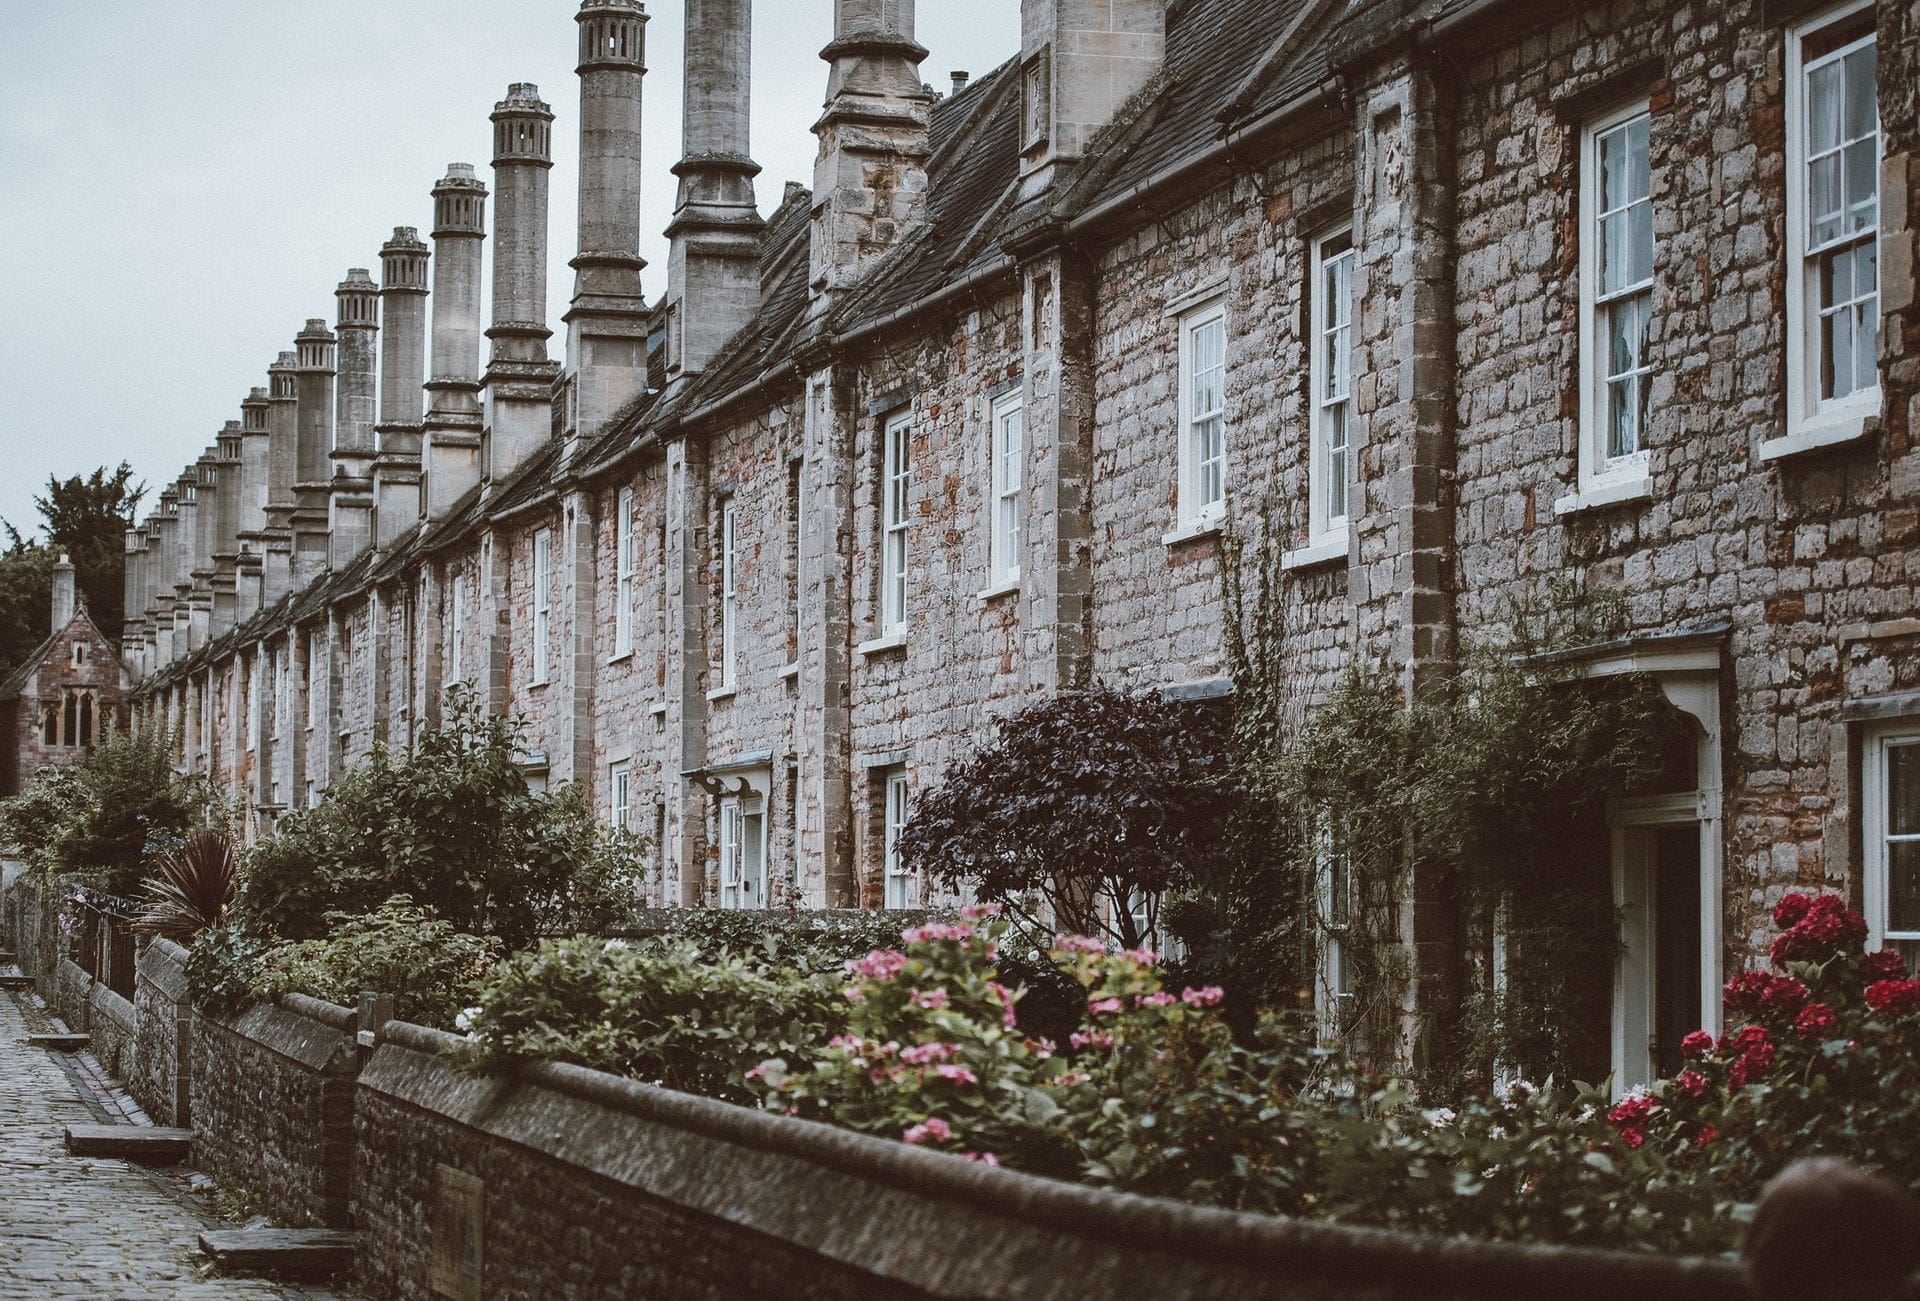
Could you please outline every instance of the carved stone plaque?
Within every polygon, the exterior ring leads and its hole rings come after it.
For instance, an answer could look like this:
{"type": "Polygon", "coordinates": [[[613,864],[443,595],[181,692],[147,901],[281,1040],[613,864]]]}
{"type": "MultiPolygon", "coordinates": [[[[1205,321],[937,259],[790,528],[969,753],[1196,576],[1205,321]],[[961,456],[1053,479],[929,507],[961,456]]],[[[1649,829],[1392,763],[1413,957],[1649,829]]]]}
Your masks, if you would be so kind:
{"type": "Polygon", "coordinates": [[[433,1293],[460,1301],[480,1301],[483,1257],[484,1185],[479,1177],[442,1164],[435,1165],[430,1225],[430,1280],[433,1293]]]}

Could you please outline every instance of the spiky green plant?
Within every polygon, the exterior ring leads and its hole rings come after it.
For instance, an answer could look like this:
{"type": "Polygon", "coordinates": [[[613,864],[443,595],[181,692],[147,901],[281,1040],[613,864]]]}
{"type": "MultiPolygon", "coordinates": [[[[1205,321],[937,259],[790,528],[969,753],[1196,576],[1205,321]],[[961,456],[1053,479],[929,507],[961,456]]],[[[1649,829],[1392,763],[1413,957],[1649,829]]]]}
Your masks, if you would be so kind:
{"type": "Polygon", "coordinates": [[[236,859],[229,839],[218,831],[202,829],[190,834],[182,850],[165,854],[159,858],[160,875],[144,882],[148,905],[131,927],[137,933],[187,941],[223,921],[236,887],[236,859]]]}

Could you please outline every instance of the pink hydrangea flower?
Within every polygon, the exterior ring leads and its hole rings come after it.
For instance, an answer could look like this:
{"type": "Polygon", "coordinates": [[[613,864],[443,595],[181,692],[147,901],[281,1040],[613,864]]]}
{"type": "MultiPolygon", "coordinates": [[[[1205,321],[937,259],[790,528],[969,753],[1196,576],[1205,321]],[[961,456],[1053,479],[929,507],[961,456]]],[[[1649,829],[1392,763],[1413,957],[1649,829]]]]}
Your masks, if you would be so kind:
{"type": "Polygon", "coordinates": [[[917,992],[910,997],[911,1004],[926,1010],[941,1010],[947,1006],[949,999],[946,989],[942,987],[929,991],[917,992]]]}
{"type": "Polygon", "coordinates": [[[926,1121],[907,1127],[903,1133],[903,1142],[912,1145],[920,1145],[930,1140],[937,1142],[947,1141],[951,1136],[951,1130],[947,1122],[937,1117],[929,1117],[926,1121]]]}
{"type": "Polygon", "coordinates": [[[902,932],[902,942],[908,944],[947,940],[966,940],[974,934],[974,928],[967,924],[930,923],[922,926],[908,929],[902,932]]]}
{"type": "Polygon", "coordinates": [[[1122,1000],[1116,996],[1090,1002],[1089,1007],[1089,1012],[1094,1015],[1103,1015],[1116,1013],[1122,1010],[1123,1006],[1122,1000]]]}
{"type": "Polygon", "coordinates": [[[844,988],[842,992],[847,1001],[857,1003],[863,1000],[864,992],[859,986],[849,986],[844,988]]]}
{"type": "Polygon", "coordinates": [[[1081,953],[1095,955],[1105,955],[1106,946],[1099,940],[1084,936],[1061,934],[1056,936],[1054,948],[1056,952],[1067,954],[1081,953]]]}
{"type": "Polygon", "coordinates": [[[901,1060],[910,1065],[923,1065],[951,1060],[958,1050],[954,1045],[936,1041],[904,1049],[900,1054],[901,1060]]]}
{"type": "Polygon", "coordinates": [[[942,1079],[961,1084],[974,1084],[978,1082],[977,1076],[968,1068],[954,1064],[942,1064],[935,1067],[936,1074],[942,1079]]]}
{"type": "Polygon", "coordinates": [[[968,1162],[975,1162],[994,1167],[998,1167],[1000,1163],[995,1154],[988,1152],[979,1153],[973,1152],[964,1152],[959,1155],[968,1162]]]}
{"type": "Polygon", "coordinates": [[[969,921],[979,921],[1000,916],[1002,905],[998,903],[975,903],[964,905],[958,910],[961,917],[969,921]]]}
{"type": "Polygon", "coordinates": [[[1195,989],[1191,987],[1184,989],[1180,997],[1182,1001],[1188,1005],[1197,1008],[1218,1005],[1224,997],[1224,991],[1218,986],[1211,985],[1195,989]]]}
{"type": "Polygon", "coordinates": [[[874,949],[864,958],[851,961],[848,968],[853,975],[880,982],[887,982],[896,978],[906,965],[907,957],[897,950],[874,949]]]}
{"type": "Polygon", "coordinates": [[[1123,956],[1135,963],[1144,966],[1151,966],[1159,962],[1159,955],[1149,947],[1142,946],[1136,949],[1126,952],[1123,956]]]}
{"type": "Polygon", "coordinates": [[[1114,1041],[1111,1035],[1102,1031],[1091,1031],[1089,1032],[1075,1032],[1070,1038],[1070,1043],[1073,1048],[1097,1047],[1103,1049],[1112,1048],[1114,1041]]]}
{"type": "Polygon", "coordinates": [[[1173,995],[1165,991],[1158,991],[1153,993],[1136,996],[1136,1006],[1143,1008],[1155,1008],[1167,1006],[1173,1004],[1176,1000],[1173,995]]]}

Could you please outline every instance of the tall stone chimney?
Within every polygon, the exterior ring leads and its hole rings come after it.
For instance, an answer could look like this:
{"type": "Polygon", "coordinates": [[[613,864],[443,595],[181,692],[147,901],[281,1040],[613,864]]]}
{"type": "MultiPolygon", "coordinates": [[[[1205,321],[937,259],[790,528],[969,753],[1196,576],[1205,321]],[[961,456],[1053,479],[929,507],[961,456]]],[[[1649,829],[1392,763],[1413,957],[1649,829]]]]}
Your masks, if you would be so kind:
{"type": "Polygon", "coordinates": [[[825,111],[813,129],[821,142],[815,172],[811,258],[812,312],[823,314],[875,258],[892,248],[923,219],[927,183],[928,129],[933,94],[920,81],[918,66],[928,52],[914,40],[915,0],[835,0],[834,37],[821,55],[831,67],[825,111]]]}
{"type": "Polygon", "coordinates": [[[580,99],[580,184],[577,252],[571,263],[576,273],[574,293],[565,319],[568,329],[566,376],[562,388],[563,457],[570,457],[580,438],[597,436],[611,416],[646,387],[647,306],[640,279],[639,226],[642,91],[646,10],[637,0],[584,0],[578,12],[580,99]]]}
{"type": "Polygon", "coordinates": [[[495,235],[490,363],[485,376],[488,416],[484,473],[490,483],[506,478],[552,431],[553,387],[561,369],[546,354],[551,331],[545,326],[552,112],[531,83],[514,83],[494,109],[495,235]]]}
{"type": "Polygon", "coordinates": [[[145,639],[146,533],[144,526],[136,525],[125,530],[123,537],[124,562],[123,575],[123,607],[125,616],[120,634],[123,660],[129,664],[137,677],[144,678],[149,668],[143,648],[145,639]]]}
{"type": "Polygon", "coordinates": [[[192,578],[197,538],[198,504],[195,482],[196,466],[185,466],[175,485],[175,506],[178,521],[174,536],[172,578],[175,595],[173,607],[173,652],[176,657],[184,657],[194,649],[191,634],[193,621],[192,578]]]}
{"type": "Polygon", "coordinates": [[[378,451],[373,467],[375,506],[375,546],[388,549],[417,524],[421,514],[421,469],[423,393],[426,365],[428,249],[413,227],[395,227],[393,236],[382,248],[382,353],[379,414],[377,426],[378,451]]]}
{"type": "Polygon", "coordinates": [[[1159,69],[1164,58],[1166,0],[1022,0],[1022,35],[1021,200],[1032,199],[1055,185],[1055,172],[1080,160],[1093,136],[1110,122],[1121,105],[1143,88],[1159,69]]]}
{"type": "Polygon", "coordinates": [[[329,557],[330,494],[331,488],[337,338],[322,319],[312,318],[296,337],[297,449],[294,527],[295,584],[303,587],[326,568],[329,557]]]}
{"type": "Polygon", "coordinates": [[[700,373],[721,347],[752,319],[759,306],[759,253],[763,224],[757,210],[753,182],[760,169],[749,157],[751,0],[685,0],[683,155],[673,171],[680,178],[675,213],[667,232],[671,242],[667,297],[667,381],[700,373]]]}
{"type": "Polygon", "coordinates": [[[376,389],[376,338],[379,327],[379,291],[366,268],[351,268],[336,290],[339,355],[332,467],[330,534],[330,564],[335,568],[347,567],[372,541],[374,500],[371,470],[375,455],[376,389]]]}
{"type": "Polygon", "coordinates": [[[75,570],[67,554],[63,552],[53,567],[51,631],[56,634],[63,630],[74,618],[76,606],[75,570]]]}
{"type": "Polygon", "coordinates": [[[269,367],[267,426],[268,430],[268,469],[266,506],[267,534],[263,566],[262,604],[272,605],[293,588],[293,517],[296,507],[295,483],[298,477],[298,456],[296,353],[283,351],[269,367]]]}
{"type": "Polygon", "coordinates": [[[236,624],[249,619],[260,608],[263,566],[267,540],[267,488],[270,457],[268,423],[269,401],[266,388],[253,387],[241,404],[241,443],[237,501],[236,624]]]}
{"type": "Polygon", "coordinates": [[[230,420],[219,430],[214,468],[217,514],[214,530],[211,625],[209,635],[217,640],[235,625],[240,519],[240,498],[243,488],[242,480],[244,431],[241,420],[230,420]]]}
{"type": "Polygon", "coordinates": [[[470,164],[454,163],[432,192],[435,202],[431,377],[425,387],[431,398],[425,421],[425,512],[428,519],[441,519],[479,480],[479,456],[483,417],[480,401],[479,367],[481,262],[487,189],[470,164]]]}
{"type": "Polygon", "coordinates": [[[218,445],[207,449],[188,470],[189,493],[194,503],[194,538],[191,572],[190,648],[197,649],[209,639],[214,604],[215,552],[218,546],[220,519],[220,502],[217,466],[218,445]]]}
{"type": "Polygon", "coordinates": [[[179,520],[177,512],[177,487],[168,483],[158,495],[156,509],[152,518],[153,537],[149,552],[153,556],[149,600],[149,621],[155,641],[156,666],[163,666],[173,659],[173,612],[176,599],[175,582],[179,520]]]}

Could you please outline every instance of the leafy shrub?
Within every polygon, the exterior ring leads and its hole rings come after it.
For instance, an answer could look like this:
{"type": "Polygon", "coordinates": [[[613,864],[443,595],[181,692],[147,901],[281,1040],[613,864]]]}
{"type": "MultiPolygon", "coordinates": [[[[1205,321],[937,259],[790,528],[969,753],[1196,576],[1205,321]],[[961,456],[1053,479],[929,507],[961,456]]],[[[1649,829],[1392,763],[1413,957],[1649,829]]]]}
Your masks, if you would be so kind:
{"type": "Polygon", "coordinates": [[[14,841],[44,879],[71,874],[87,885],[117,896],[131,895],[158,870],[161,857],[180,848],[193,828],[225,825],[225,810],[215,787],[204,777],[178,775],[173,769],[176,734],[163,727],[151,726],[109,735],[71,767],[42,769],[26,792],[0,801],[0,838],[14,841]]]}
{"type": "Polygon", "coordinates": [[[685,940],[658,939],[633,942],[577,939],[545,942],[502,963],[483,981],[465,1025],[474,1039],[474,1065],[497,1070],[525,1060],[562,1060],[731,1101],[748,1102],[756,1098],[749,1075],[766,1058],[799,1053],[837,1032],[846,1019],[839,980],[822,973],[803,974],[761,959],[701,950],[685,940]]]}
{"type": "Polygon", "coordinates": [[[1192,883],[1197,867],[1215,850],[1225,797],[1217,780],[1226,764],[1228,738],[1220,714],[1211,708],[1098,686],[1049,698],[1001,721],[996,739],[949,773],[941,785],[916,799],[899,847],[907,862],[944,884],[1022,912],[1038,928],[1030,899],[1044,900],[1047,916],[1065,929],[1110,936],[1128,948],[1145,942],[1161,895],[1192,883]],[[1147,902],[1145,930],[1126,903],[1137,895],[1147,902]]]}
{"type": "Polygon", "coordinates": [[[325,939],[264,943],[231,926],[207,930],[193,946],[187,966],[188,986],[196,1002],[218,1013],[232,1012],[255,1000],[296,992],[345,1006],[355,1006],[362,991],[390,994],[395,1018],[450,1029],[475,996],[481,978],[500,954],[497,940],[462,933],[398,895],[368,915],[332,914],[326,920],[330,933],[325,939]]]}
{"type": "Polygon", "coordinates": [[[236,861],[230,841],[221,833],[206,828],[189,835],[183,850],[163,854],[159,860],[160,875],[145,882],[146,907],[131,925],[134,933],[163,936],[184,942],[222,922],[236,886],[236,861]]]}
{"type": "Polygon", "coordinates": [[[480,981],[500,954],[497,940],[458,932],[450,923],[436,919],[404,896],[395,896],[370,915],[330,915],[327,939],[286,942],[263,951],[249,985],[258,998],[296,992],[352,1007],[363,990],[391,994],[395,1018],[449,1029],[476,995],[480,981]]]}
{"type": "Polygon", "coordinates": [[[577,788],[531,792],[513,758],[519,747],[519,724],[484,712],[471,690],[449,691],[445,726],[422,733],[411,754],[399,755],[382,746],[326,791],[318,805],[289,814],[248,853],[237,916],[248,927],[285,939],[320,938],[329,914],[361,912],[373,901],[406,894],[460,933],[496,935],[510,949],[524,948],[541,934],[615,929],[631,919],[638,899],[640,843],[636,837],[598,827],[577,788]]]}
{"type": "Polygon", "coordinates": [[[1672,1079],[1623,1101],[1610,1114],[1621,1148],[1657,1151],[1673,1161],[1690,1163],[1735,1203],[1753,1202],[1766,1181],[1798,1157],[1839,1153],[1920,1193],[1920,980],[1911,979],[1896,951],[1862,952],[1866,923],[1837,896],[1790,893],[1776,907],[1771,971],[1749,970],[1731,977],[1723,993],[1731,1029],[1717,1040],[1702,1030],[1682,1041],[1688,1064],[1672,1079]]]}

